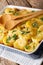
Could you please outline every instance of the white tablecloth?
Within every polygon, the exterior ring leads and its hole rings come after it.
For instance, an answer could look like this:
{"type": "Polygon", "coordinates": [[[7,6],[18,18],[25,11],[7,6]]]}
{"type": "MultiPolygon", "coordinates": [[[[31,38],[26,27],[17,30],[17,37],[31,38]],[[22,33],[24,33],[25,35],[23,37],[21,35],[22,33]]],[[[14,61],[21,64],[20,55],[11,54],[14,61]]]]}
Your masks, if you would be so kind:
{"type": "Polygon", "coordinates": [[[0,57],[2,57],[8,59],[12,61],[20,64],[21,65],[40,65],[43,60],[43,55],[42,57],[38,59],[33,59],[35,58],[30,57],[30,55],[25,55],[27,54],[20,53],[14,50],[12,50],[3,46],[4,45],[0,45],[0,57]]]}

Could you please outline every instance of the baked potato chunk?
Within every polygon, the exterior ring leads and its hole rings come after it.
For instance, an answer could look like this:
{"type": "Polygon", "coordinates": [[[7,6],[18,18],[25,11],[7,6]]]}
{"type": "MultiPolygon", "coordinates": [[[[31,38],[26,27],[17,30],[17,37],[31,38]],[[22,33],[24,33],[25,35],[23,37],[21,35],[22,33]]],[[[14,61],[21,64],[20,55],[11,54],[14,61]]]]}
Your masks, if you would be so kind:
{"type": "Polygon", "coordinates": [[[25,40],[21,35],[20,38],[15,41],[13,45],[14,45],[14,48],[17,48],[21,50],[24,50],[24,48],[27,44],[26,38],[25,40]]]}

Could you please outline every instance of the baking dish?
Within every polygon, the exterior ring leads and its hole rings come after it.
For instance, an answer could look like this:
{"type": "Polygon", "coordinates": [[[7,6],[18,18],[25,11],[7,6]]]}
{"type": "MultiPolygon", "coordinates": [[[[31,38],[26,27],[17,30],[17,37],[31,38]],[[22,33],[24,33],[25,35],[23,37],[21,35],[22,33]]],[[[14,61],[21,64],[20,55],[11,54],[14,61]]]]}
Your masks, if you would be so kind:
{"type": "MultiPolygon", "coordinates": [[[[5,7],[5,8],[4,7],[2,11],[0,11],[0,13],[1,15],[6,7],[7,8],[12,8],[23,9],[29,10],[40,11],[42,9],[37,9],[25,7],[17,6],[9,5],[5,7]]],[[[33,51],[31,52],[27,52],[23,51],[13,48],[11,49],[13,49],[20,52],[24,53],[29,54],[35,53],[39,48],[41,45],[41,49],[43,45],[42,44],[43,41],[41,41],[37,48],[33,51]]],[[[7,45],[6,47],[8,47],[7,45]]],[[[5,45],[4,44],[4,46],[5,46],[5,45]]],[[[10,46],[10,48],[11,48],[11,47],[10,46]]],[[[39,51],[40,51],[40,50],[39,49],[39,51]]]]}

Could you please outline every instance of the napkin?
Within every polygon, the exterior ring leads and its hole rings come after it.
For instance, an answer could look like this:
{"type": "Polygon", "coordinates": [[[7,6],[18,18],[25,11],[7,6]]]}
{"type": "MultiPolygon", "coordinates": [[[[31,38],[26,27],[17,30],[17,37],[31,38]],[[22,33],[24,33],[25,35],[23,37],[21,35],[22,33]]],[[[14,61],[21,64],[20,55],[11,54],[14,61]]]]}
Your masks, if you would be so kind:
{"type": "Polygon", "coordinates": [[[30,55],[21,53],[22,52],[19,52],[10,48],[3,45],[0,45],[0,57],[2,57],[6,59],[10,60],[17,63],[21,65],[41,65],[41,64],[43,60],[43,54],[40,58],[36,59],[32,58],[30,55]]]}

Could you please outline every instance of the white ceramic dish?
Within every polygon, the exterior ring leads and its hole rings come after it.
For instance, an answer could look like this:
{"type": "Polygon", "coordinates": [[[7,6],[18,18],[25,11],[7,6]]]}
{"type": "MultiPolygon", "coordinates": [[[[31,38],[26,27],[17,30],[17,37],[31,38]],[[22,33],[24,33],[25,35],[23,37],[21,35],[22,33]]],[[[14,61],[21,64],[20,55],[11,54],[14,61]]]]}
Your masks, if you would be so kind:
{"type": "MultiPolygon", "coordinates": [[[[2,14],[5,8],[15,8],[22,9],[31,10],[32,12],[32,10],[36,11],[40,11],[42,9],[38,9],[26,7],[17,6],[9,5],[5,7],[0,11],[0,14],[2,14]]],[[[26,54],[31,54],[35,52],[39,47],[41,44],[43,40],[42,40],[35,50],[31,52],[27,52],[14,48],[6,46],[6,48],[11,48],[12,51],[12,49],[26,54]]],[[[5,47],[5,45],[0,44],[1,45],[5,47]]]]}

